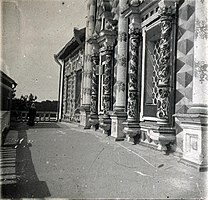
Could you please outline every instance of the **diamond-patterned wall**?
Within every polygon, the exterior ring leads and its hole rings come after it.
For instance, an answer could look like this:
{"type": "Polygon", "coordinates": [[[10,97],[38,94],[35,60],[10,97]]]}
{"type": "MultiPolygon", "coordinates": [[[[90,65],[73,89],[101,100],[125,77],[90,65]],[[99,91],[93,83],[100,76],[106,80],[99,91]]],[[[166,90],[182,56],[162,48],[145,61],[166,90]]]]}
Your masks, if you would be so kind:
{"type": "Polygon", "coordinates": [[[194,21],[195,1],[193,0],[185,0],[183,4],[180,6],[179,11],[178,32],[177,51],[177,55],[176,78],[176,113],[186,113],[191,104],[192,100],[192,88],[193,72],[193,68],[194,46],[194,21]]]}

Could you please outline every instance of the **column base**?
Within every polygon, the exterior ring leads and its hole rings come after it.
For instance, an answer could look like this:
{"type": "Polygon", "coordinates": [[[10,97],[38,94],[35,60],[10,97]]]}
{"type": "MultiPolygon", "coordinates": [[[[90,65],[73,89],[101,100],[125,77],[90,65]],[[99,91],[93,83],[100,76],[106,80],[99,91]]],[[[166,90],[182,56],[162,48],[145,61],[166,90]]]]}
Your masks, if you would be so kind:
{"type": "Polygon", "coordinates": [[[185,114],[176,114],[175,117],[177,117],[181,123],[181,127],[183,128],[183,156],[182,158],[184,162],[186,161],[189,163],[193,163],[193,165],[195,165],[197,169],[201,170],[203,167],[203,170],[207,169],[208,164],[207,157],[207,147],[208,139],[207,141],[208,123],[208,115],[206,114],[194,114],[194,108],[191,108],[189,112],[191,111],[191,113],[185,114]]]}
{"type": "Polygon", "coordinates": [[[99,119],[97,114],[90,114],[89,122],[91,126],[92,129],[97,130],[99,127],[99,119]]]}
{"type": "Polygon", "coordinates": [[[121,141],[125,139],[126,135],[123,131],[124,126],[123,123],[124,122],[126,121],[127,116],[126,112],[122,112],[114,111],[116,112],[112,113],[111,118],[111,136],[115,138],[115,141],[121,141]]]}
{"type": "Polygon", "coordinates": [[[124,128],[123,131],[125,135],[126,133],[126,137],[127,141],[133,142],[134,144],[138,143],[140,135],[140,127],[138,122],[134,121],[130,122],[127,121],[123,123],[124,128]]]}
{"type": "Polygon", "coordinates": [[[84,127],[84,129],[89,129],[91,126],[89,122],[90,112],[90,107],[88,106],[84,106],[84,105],[80,107],[80,126],[84,127]]]}
{"type": "Polygon", "coordinates": [[[155,127],[150,130],[150,135],[149,135],[150,137],[157,145],[158,146],[157,149],[162,151],[166,151],[168,150],[167,145],[171,144],[169,143],[174,143],[174,142],[176,139],[175,133],[175,129],[174,129],[170,127],[155,127]]]}
{"type": "Polygon", "coordinates": [[[99,116],[99,126],[103,131],[103,133],[108,135],[109,137],[111,133],[111,120],[109,115],[101,115],[103,116],[99,116]]]}

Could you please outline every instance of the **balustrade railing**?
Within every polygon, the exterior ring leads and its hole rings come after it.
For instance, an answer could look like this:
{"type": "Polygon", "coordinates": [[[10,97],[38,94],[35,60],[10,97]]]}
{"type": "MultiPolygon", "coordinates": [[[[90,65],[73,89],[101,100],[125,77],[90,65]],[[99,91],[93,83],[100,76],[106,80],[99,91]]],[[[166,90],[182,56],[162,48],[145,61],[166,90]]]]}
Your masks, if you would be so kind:
{"type": "MultiPolygon", "coordinates": [[[[35,121],[38,122],[56,122],[58,118],[58,112],[42,111],[37,111],[35,121]]],[[[24,122],[28,121],[28,113],[30,112],[26,111],[12,111],[11,116],[11,121],[24,122]]]]}

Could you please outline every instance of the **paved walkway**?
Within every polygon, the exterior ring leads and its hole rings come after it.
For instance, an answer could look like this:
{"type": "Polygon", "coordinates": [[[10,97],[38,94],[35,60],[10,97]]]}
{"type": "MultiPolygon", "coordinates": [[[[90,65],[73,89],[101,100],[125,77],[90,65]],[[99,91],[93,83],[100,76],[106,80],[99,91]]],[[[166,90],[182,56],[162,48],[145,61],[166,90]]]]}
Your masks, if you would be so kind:
{"type": "Polygon", "coordinates": [[[71,198],[75,199],[82,198],[118,198],[163,199],[176,199],[205,198],[207,172],[198,172],[194,169],[178,162],[178,158],[171,154],[167,156],[158,151],[139,145],[133,145],[125,141],[115,143],[114,139],[105,135],[98,131],[84,130],[72,124],[60,123],[39,123],[31,128],[25,124],[21,123],[11,129],[7,137],[5,144],[1,148],[1,175],[2,197],[9,198],[71,198]]]}

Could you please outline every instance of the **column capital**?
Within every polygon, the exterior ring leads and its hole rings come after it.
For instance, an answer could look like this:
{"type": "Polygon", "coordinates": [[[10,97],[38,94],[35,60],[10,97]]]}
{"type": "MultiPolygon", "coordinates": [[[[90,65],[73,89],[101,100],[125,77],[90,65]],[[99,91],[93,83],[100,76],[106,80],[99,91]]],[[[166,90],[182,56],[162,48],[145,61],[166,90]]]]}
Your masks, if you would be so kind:
{"type": "Polygon", "coordinates": [[[132,35],[139,36],[139,35],[141,31],[141,20],[139,15],[137,14],[131,14],[130,19],[129,30],[129,34],[132,35]]]}
{"type": "Polygon", "coordinates": [[[165,15],[167,16],[168,15],[170,16],[174,14],[175,12],[176,4],[178,4],[179,0],[162,0],[158,3],[159,9],[159,11],[158,12],[160,16],[165,15]]]}

